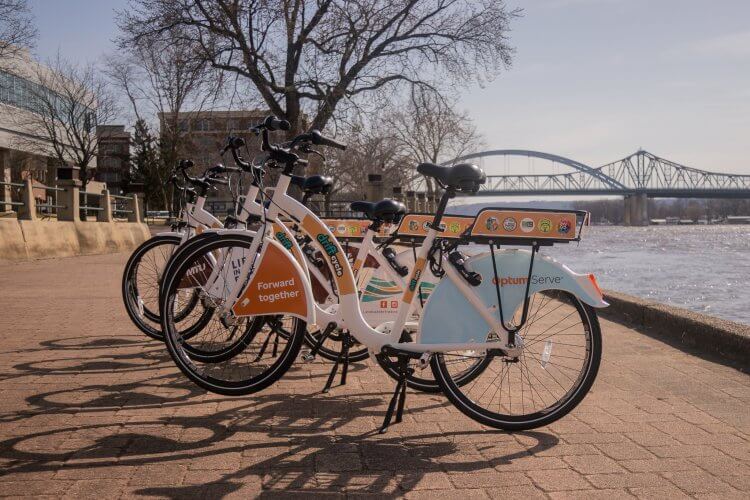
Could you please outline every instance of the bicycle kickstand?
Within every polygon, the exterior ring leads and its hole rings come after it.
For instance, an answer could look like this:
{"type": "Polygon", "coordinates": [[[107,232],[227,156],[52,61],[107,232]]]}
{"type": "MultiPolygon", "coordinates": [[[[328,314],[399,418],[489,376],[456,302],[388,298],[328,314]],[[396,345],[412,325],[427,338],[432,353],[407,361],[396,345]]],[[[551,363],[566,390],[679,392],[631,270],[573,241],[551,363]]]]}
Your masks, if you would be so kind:
{"type": "Polygon", "coordinates": [[[273,351],[273,356],[275,357],[277,353],[278,345],[278,335],[277,326],[269,322],[268,324],[271,330],[262,345],[256,357],[252,362],[257,362],[261,360],[269,344],[272,335],[275,336],[273,351]]]}
{"type": "Polygon", "coordinates": [[[386,432],[390,424],[393,417],[394,409],[396,412],[395,423],[400,423],[402,420],[406,396],[407,378],[414,373],[414,369],[408,366],[409,357],[404,355],[399,355],[398,360],[398,371],[399,377],[392,398],[390,402],[382,425],[379,431],[382,434],[386,432]]]}
{"type": "Polygon", "coordinates": [[[330,335],[337,326],[334,322],[328,324],[326,328],[322,333],[320,338],[313,347],[310,352],[302,355],[302,359],[306,362],[310,362],[314,360],[315,357],[325,341],[330,335]]]}
{"type": "Polygon", "coordinates": [[[324,393],[329,392],[338,369],[339,364],[342,363],[342,372],[340,385],[345,385],[348,371],[349,361],[349,353],[352,342],[352,337],[345,329],[342,333],[341,349],[335,361],[326,383],[322,391],[324,393]]]}

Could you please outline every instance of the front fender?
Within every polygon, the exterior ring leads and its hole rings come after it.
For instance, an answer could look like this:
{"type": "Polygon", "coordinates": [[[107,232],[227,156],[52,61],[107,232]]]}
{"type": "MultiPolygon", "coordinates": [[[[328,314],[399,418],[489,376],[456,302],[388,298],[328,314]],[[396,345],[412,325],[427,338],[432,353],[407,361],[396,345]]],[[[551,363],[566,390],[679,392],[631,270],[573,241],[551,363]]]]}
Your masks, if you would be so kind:
{"type": "Polygon", "coordinates": [[[163,231],[165,232],[160,232],[155,234],[155,236],[175,236],[180,237],[180,238],[184,236],[184,232],[170,231],[163,231]]]}
{"type": "MultiPolygon", "coordinates": [[[[433,291],[425,307],[420,326],[421,342],[434,344],[451,343],[483,342],[492,329],[463,294],[453,281],[444,277],[433,291]]],[[[529,295],[546,290],[560,290],[569,292],[585,303],[593,307],[607,307],[606,303],[592,275],[574,273],[566,266],[549,257],[536,254],[529,288],[529,295]]],[[[507,325],[523,304],[526,290],[531,254],[529,250],[496,250],[497,275],[500,283],[503,316],[507,325]]],[[[497,294],[492,259],[489,251],[474,256],[466,261],[466,268],[482,275],[482,282],[478,287],[468,287],[478,297],[478,303],[489,309],[497,310],[497,294]]]]}
{"type": "Polygon", "coordinates": [[[291,315],[304,320],[311,325],[316,324],[316,313],[309,281],[301,266],[287,250],[278,242],[270,239],[266,241],[248,283],[231,309],[236,317],[264,315],[291,315]]]}

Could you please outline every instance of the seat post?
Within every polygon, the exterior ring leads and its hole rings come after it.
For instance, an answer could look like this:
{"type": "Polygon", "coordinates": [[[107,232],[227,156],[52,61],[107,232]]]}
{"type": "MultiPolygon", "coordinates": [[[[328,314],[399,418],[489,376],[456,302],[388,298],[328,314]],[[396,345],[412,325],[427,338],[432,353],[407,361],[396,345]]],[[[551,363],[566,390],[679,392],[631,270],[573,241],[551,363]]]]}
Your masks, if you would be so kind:
{"type": "Polygon", "coordinates": [[[455,196],[455,189],[451,187],[448,187],[443,194],[441,198],[434,217],[432,224],[433,229],[440,230],[440,224],[446,209],[448,201],[455,196]]]}

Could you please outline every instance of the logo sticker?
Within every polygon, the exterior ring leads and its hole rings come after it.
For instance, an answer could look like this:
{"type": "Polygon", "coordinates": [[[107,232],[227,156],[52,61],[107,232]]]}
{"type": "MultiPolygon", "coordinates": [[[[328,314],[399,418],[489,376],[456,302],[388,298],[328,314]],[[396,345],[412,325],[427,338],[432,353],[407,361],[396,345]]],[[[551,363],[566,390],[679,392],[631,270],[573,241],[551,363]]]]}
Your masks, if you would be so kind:
{"type": "Polygon", "coordinates": [[[566,234],[569,233],[572,227],[572,222],[568,219],[563,219],[559,221],[558,232],[562,234],[566,234]]]}
{"type": "Polygon", "coordinates": [[[276,237],[278,241],[282,244],[282,246],[288,250],[292,248],[292,243],[291,241],[284,232],[280,231],[276,233],[276,237]]]}
{"type": "Polygon", "coordinates": [[[338,250],[335,243],[332,242],[326,234],[319,234],[317,237],[318,242],[322,245],[327,255],[328,255],[337,277],[341,277],[343,274],[343,268],[338,256],[338,250]]]}
{"type": "Polygon", "coordinates": [[[419,225],[417,221],[416,220],[412,220],[410,221],[409,222],[409,230],[412,231],[416,231],[419,229],[419,225]]]}
{"type": "Polygon", "coordinates": [[[539,221],[539,230],[543,233],[549,233],[552,229],[552,224],[550,220],[551,219],[544,218],[539,221]]]}
{"type": "Polygon", "coordinates": [[[346,225],[342,224],[339,224],[336,229],[338,233],[345,234],[346,232],[346,225]]]}
{"type": "Polygon", "coordinates": [[[511,232],[515,230],[517,226],[517,223],[515,219],[511,217],[508,217],[504,219],[503,223],[503,227],[505,231],[511,232]]]}
{"type": "Polygon", "coordinates": [[[521,220],[520,225],[521,231],[527,233],[533,231],[535,226],[534,220],[532,218],[526,217],[521,220]]]}
{"type": "Polygon", "coordinates": [[[499,223],[498,219],[494,217],[489,217],[486,222],[486,226],[487,230],[492,231],[492,232],[497,231],[499,227],[499,223]]]}
{"type": "Polygon", "coordinates": [[[450,224],[449,229],[451,233],[459,233],[460,231],[460,224],[456,222],[454,222],[450,224]]]}

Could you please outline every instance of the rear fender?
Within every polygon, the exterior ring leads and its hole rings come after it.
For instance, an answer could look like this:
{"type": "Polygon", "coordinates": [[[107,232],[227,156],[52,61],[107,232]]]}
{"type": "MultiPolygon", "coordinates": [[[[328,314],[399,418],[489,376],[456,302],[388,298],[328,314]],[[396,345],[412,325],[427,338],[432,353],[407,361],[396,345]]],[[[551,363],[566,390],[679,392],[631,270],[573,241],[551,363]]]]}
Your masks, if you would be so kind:
{"type": "MultiPolygon", "coordinates": [[[[429,344],[484,342],[487,335],[493,330],[451,279],[443,278],[431,295],[425,307],[420,325],[421,342],[429,344]]],[[[560,290],[569,292],[588,305],[599,308],[608,306],[592,275],[575,273],[566,266],[549,257],[537,254],[535,258],[528,295],[545,290],[560,290]]],[[[526,250],[496,250],[495,256],[500,284],[503,316],[507,325],[524,303],[531,253],[526,250]]],[[[483,280],[479,286],[469,288],[493,315],[497,315],[497,296],[492,259],[489,251],[472,257],[466,261],[466,268],[480,274],[483,280]]]]}

